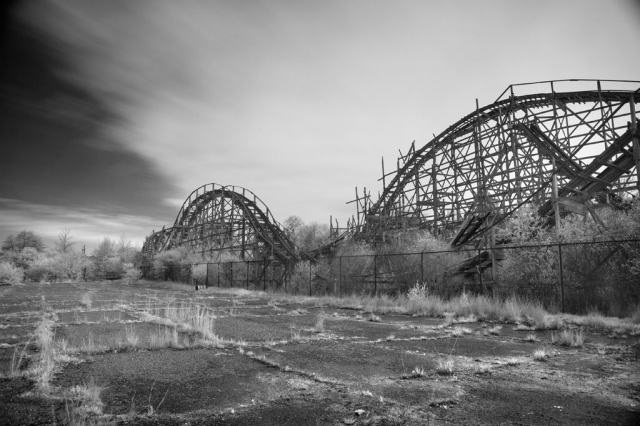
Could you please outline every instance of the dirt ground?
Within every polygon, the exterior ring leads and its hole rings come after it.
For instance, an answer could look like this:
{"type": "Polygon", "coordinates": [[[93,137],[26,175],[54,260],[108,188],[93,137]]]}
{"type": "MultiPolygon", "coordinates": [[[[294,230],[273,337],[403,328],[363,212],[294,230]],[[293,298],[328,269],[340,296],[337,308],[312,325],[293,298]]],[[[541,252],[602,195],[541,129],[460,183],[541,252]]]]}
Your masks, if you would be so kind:
{"type": "MultiPolygon", "coordinates": [[[[527,425],[640,425],[640,372],[638,354],[640,335],[609,336],[584,329],[585,343],[581,348],[562,347],[551,342],[553,331],[517,331],[514,324],[505,324],[494,334],[487,332],[497,325],[479,322],[447,325],[444,319],[377,314],[378,318],[358,310],[294,303],[283,297],[240,291],[198,290],[183,285],[143,282],[130,286],[119,282],[31,284],[0,288],[0,424],[62,424],[70,421],[68,392],[73,386],[94,383],[101,387],[102,414],[92,419],[93,424],[194,425],[527,425]],[[223,340],[211,347],[149,349],[150,336],[161,327],[142,312],[151,303],[178,304],[183,301],[208,307],[215,316],[214,333],[223,340]],[[56,362],[55,373],[46,392],[40,390],[31,376],[10,375],[12,358],[29,340],[44,311],[55,319],[55,342],[66,341],[70,355],[56,362]],[[128,331],[141,336],[137,348],[116,349],[115,344],[128,331]],[[76,350],[89,342],[102,345],[100,350],[76,350]],[[544,349],[548,356],[542,360],[534,360],[534,351],[544,349]]],[[[27,348],[21,369],[27,369],[39,356],[33,342],[27,348]]]]}

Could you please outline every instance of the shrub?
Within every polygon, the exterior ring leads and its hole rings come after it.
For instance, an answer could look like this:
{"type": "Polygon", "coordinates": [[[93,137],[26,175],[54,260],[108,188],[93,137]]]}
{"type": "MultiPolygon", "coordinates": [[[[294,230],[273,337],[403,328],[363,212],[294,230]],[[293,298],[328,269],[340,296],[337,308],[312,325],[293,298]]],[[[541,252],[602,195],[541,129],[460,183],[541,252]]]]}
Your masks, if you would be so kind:
{"type": "Polygon", "coordinates": [[[17,284],[22,282],[24,278],[24,271],[8,262],[4,261],[0,263],[0,285],[10,285],[17,284]]]}
{"type": "Polygon", "coordinates": [[[407,294],[407,298],[408,296],[409,300],[414,300],[427,297],[429,292],[428,291],[427,284],[425,283],[421,284],[417,281],[416,280],[416,284],[412,287],[410,289],[408,293],[407,294]]]}
{"type": "Polygon", "coordinates": [[[440,358],[437,363],[436,370],[437,374],[442,375],[453,375],[454,373],[454,360],[451,358],[445,360],[445,359],[440,358]]]}
{"type": "Polygon", "coordinates": [[[560,344],[561,346],[578,347],[582,347],[584,342],[584,338],[581,330],[567,330],[565,329],[557,335],[552,335],[552,342],[560,344]]]}
{"type": "Polygon", "coordinates": [[[207,268],[208,270],[207,264],[197,264],[191,266],[191,278],[195,281],[196,285],[203,285],[206,283],[207,273],[207,268]]]}
{"type": "Polygon", "coordinates": [[[312,284],[312,279],[316,276],[317,270],[317,266],[306,260],[296,263],[289,278],[289,290],[295,293],[309,294],[309,289],[312,284]]]}
{"type": "Polygon", "coordinates": [[[55,279],[55,271],[51,267],[44,265],[37,265],[39,266],[34,266],[25,271],[25,275],[28,280],[32,282],[41,282],[48,281],[51,279],[55,279]]]}
{"type": "Polygon", "coordinates": [[[538,361],[542,361],[542,362],[546,361],[549,355],[544,349],[538,349],[534,351],[533,356],[534,360],[538,361]]]}
{"type": "Polygon", "coordinates": [[[123,266],[124,271],[122,278],[126,284],[131,284],[137,281],[142,277],[142,273],[139,269],[135,268],[133,264],[129,263],[124,263],[123,266]]]}

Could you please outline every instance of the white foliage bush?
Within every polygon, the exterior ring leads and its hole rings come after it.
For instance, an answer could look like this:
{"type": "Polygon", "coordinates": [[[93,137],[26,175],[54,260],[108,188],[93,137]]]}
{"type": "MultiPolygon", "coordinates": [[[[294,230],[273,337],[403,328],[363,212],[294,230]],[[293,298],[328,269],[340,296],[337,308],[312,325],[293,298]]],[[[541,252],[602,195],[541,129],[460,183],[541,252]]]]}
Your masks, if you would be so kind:
{"type": "Polygon", "coordinates": [[[0,285],[10,285],[17,284],[22,282],[24,278],[24,273],[22,269],[15,266],[8,262],[4,261],[0,263],[0,285]]]}
{"type": "Polygon", "coordinates": [[[312,283],[313,278],[317,275],[317,266],[307,261],[299,261],[294,267],[289,279],[289,289],[295,293],[309,294],[309,287],[312,283]]]}
{"type": "Polygon", "coordinates": [[[422,299],[427,297],[429,293],[427,284],[425,283],[420,284],[417,280],[415,285],[409,289],[407,296],[410,300],[415,300],[422,299]]]}
{"type": "Polygon", "coordinates": [[[130,284],[134,283],[140,279],[143,273],[131,263],[123,263],[123,274],[122,278],[126,284],[130,284]]]}
{"type": "Polygon", "coordinates": [[[206,281],[207,273],[207,265],[205,264],[197,264],[191,266],[191,276],[194,281],[199,285],[203,285],[206,281]]]}

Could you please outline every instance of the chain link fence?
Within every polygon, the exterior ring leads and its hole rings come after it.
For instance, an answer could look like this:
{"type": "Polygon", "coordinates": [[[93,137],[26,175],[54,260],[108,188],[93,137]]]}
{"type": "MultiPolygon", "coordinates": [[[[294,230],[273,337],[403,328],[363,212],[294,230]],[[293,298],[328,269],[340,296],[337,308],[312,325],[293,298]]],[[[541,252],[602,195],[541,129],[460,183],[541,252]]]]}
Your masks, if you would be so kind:
{"type": "Polygon", "coordinates": [[[382,294],[396,295],[405,293],[417,283],[425,284],[431,294],[447,297],[466,291],[488,294],[497,297],[515,296],[540,301],[547,309],[572,313],[585,313],[593,309],[612,315],[622,315],[640,305],[640,239],[569,243],[565,242],[522,246],[502,246],[492,249],[454,250],[414,253],[381,253],[373,255],[355,255],[326,258],[315,261],[302,261],[291,267],[272,261],[241,261],[168,266],[146,266],[142,268],[144,279],[181,282],[205,287],[236,288],[269,291],[278,290],[304,295],[382,294]]]}

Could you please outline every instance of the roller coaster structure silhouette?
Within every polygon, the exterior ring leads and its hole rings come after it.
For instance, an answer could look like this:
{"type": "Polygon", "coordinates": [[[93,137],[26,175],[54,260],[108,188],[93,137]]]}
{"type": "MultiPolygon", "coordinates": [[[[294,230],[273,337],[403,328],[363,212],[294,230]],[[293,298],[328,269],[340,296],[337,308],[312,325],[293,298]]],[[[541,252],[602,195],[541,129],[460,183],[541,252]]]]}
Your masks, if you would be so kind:
{"type": "Polygon", "coordinates": [[[551,226],[559,216],[554,213],[581,212],[596,217],[595,210],[600,204],[614,204],[638,192],[640,166],[639,127],[636,106],[640,101],[640,81],[604,80],[556,80],[509,86],[492,104],[475,109],[420,148],[412,144],[408,152],[399,157],[394,171],[382,173],[383,191],[375,202],[365,188],[359,196],[356,188],[356,213],[343,233],[334,233],[333,240],[313,253],[300,253],[265,204],[254,194],[245,188],[208,184],[197,189],[185,201],[172,227],[151,234],[145,241],[143,253],[151,255],[181,245],[201,254],[228,250],[244,260],[270,259],[286,264],[326,251],[348,235],[373,242],[383,241],[386,235],[405,230],[424,229],[448,238],[454,247],[481,241],[491,228],[525,204],[539,205],[538,212],[551,226]],[[570,85],[570,91],[556,91],[570,85]],[[554,175],[557,188],[554,196],[554,175]]]}

